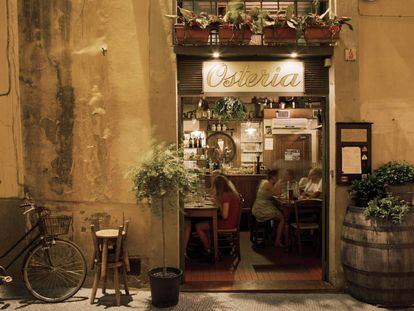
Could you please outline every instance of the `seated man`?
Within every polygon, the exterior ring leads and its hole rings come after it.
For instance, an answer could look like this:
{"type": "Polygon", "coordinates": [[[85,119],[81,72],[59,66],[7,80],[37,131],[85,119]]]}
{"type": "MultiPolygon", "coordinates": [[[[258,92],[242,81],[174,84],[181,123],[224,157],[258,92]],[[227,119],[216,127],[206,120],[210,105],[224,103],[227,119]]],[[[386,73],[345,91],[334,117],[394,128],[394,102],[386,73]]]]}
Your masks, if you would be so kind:
{"type": "Polygon", "coordinates": [[[308,179],[303,191],[302,198],[318,198],[318,199],[322,197],[322,169],[318,168],[314,168],[309,172],[308,179]]]}

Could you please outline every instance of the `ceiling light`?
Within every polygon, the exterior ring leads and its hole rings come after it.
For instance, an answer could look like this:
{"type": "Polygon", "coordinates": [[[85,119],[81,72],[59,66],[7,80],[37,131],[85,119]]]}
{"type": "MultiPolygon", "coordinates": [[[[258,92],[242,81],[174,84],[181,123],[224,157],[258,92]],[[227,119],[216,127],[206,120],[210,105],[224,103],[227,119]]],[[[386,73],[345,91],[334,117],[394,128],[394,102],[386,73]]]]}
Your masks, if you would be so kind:
{"type": "Polygon", "coordinates": [[[291,58],[297,58],[298,57],[298,53],[296,52],[292,52],[290,55],[291,58]]]}
{"type": "Polygon", "coordinates": [[[212,53],[214,54],[212,55],[214,59],[215,58],[219,58],[220,57],[220,53],[216,51],[212,53]]]}

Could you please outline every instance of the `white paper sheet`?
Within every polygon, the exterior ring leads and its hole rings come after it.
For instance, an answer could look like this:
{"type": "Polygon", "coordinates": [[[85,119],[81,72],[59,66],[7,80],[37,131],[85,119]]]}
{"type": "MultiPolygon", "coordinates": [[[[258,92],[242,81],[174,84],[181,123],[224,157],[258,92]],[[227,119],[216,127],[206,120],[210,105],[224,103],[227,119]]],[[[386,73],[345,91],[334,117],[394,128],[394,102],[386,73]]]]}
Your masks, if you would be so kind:
{"type": "Polygon", "coordinates": [[[362,173],[361,162],[361,148],[359,147],[342,147],[342,170],[343,174],[360,174],[362,173]]]}
{"type": "Polygon", "coordinates": [[[265,138],[265,150],[273,150],[273,138],[265,138]]]}

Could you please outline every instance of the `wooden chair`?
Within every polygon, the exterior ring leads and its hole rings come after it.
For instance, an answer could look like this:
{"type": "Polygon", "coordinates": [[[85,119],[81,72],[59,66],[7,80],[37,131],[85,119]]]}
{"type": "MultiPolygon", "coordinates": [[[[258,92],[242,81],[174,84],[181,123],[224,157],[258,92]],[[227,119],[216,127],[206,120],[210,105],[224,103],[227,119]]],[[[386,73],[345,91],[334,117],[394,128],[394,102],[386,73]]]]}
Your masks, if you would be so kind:
{"type": "Polygon", "coordinates": [[[296,201],[294,205],[295,217],[295,222],[291,223],[290,226],[296,235],[298,244],[299,254],[302,255],[302,242],[311,241],[318,245],[319,250],[319,243],[321,231],[322,200],[316,199],[307,199],[305,200],[300,200],[296,201]],[[314,234],[314,239],[303,240],[302,233],[306,231],[313,233],[313,231],[317,231],[317,234],[314,234]]]}
{"type": "Polygon", "coordinates": [[[241,261],[240,240],[240,230],[241,218],[244,202],[245,202],[243,196],[239,194],[240,205],[237,225],[235,228],[229,229],[218,229],[218,237],[219,235],[218,248],[221,249],[231,249],[231,253],[237,258],[239,263],[241,261]]]}
{"type": "Polygon", "coordinates": [[[115,242],[113,245],[113,252],[107,252],[107,261],[103,260],[104,250],[104,239],[97,236],[94,225],[91,225],[91,232],[94,249],[94,254],[93,267],[95,270],[94,278],[90,300],[90,303],[93,304],[95,299],[98,287],[101,280],[101,271],[105,274],[102,279],[103,283],[102,290],[103,295],[106,291],[107,275],[107,269],[113,269],[114,273],[114,283],[116,303],[118,307],[120,304],[120,269],[121,269],[124,286],[126,295],[129,295],[129,291],[127,283],[127,268],[125,256],[125,251],[126,247],[122,244],[126,239],[126,232],[123,225],[119,227],[117,237],[110,239],[115,242]]]}

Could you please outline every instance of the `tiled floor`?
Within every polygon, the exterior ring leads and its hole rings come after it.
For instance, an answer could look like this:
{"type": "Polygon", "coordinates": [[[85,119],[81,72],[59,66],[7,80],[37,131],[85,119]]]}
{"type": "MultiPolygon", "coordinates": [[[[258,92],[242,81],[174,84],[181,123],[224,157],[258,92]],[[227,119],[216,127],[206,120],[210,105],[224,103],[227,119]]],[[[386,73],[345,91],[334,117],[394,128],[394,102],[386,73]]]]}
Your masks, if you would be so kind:
{"type": "Polygon", "coordinates": [[[223,256],[223,260],[215,264],[201,262],[197,257],[186,262],[185,277],[185,282],[191,282],[241,281],[283,281],[287,280],[292,281],[317,281],[322,279],[322,268],[320,259],[311,252],[301,258],[295,251],[288,253],[281,249],[277,249],[271,246],[261,249],[253,249],[247,232],[241,232],[241,249],[242,259],[236,269],[233,269],[232,263],[232,259],[227,256],[223,256]]]}

